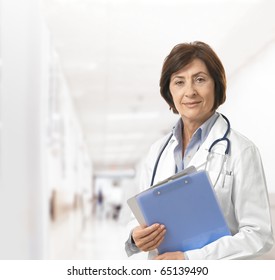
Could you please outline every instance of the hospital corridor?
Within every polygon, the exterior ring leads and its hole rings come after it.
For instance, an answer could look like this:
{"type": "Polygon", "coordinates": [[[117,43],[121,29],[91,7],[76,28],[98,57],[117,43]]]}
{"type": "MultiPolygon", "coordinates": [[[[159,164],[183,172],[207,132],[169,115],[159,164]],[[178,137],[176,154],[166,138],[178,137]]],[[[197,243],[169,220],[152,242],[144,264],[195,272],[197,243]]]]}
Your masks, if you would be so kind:
{"type": "Polygon", "coordinates": [[[51,250],[51,259],[70,259],[93,260],[105,260],[109,255],[111,259],[116,260],[126,259],[126,256],[124,250],[125,225],[112,219],[104,218],[92,217],[83,220],[82,214],[78,211],[73,211],[65,220],[51,226],[52,237],[50,246],[51,250]],[[64,240],[61,244],[60,240],[64,240]]]}
{"type": "MultiPolygon", "coordinates": [[[[52,252],[50,256],[51,259],[61,259],[102,260],[109,259],[108,255],[114,260],[128,259],[124,249],[124,244],[127,237],[125,234],[126,223],[125,225],[125,217],[121,217],[117,220],[111,219],[107,217],[94,217],[92,216],[84,220],[80,210],[76,210],[69,214],[67,218],[51,226],[51,230],[52,238],[50,247],[52,252]]],[[[275,247],[271,251],[256,259],[259,260],[275,260],[275,247]]],[[[271,198],[271,204],[273,228],[275,224],[275,198],[274,194],[271,198]]],[[[147,258],[147,256],[143,254],[144,255],[137,255],[130,258],[132,260],[147,258]]]]}
{"type": "MultiPolygon", "coordinates": [[[[257,250],[265,241],[270,250],[255,259],[262,260],[275,260],[275,247],[271,244],[275,234],[274,122],[275,118],[274,102],[275,44],[275,0],[238,0],[237,9],[235,0],[129,0],[0,0],[0,260],[146,260],[149,256],[144,252],[128,256],[125,247],[138,250],[130,236],[129,221],[134,217],[127,200],[156,183],[169,184],[169,177],[191,165],[208,176],[211,188],[228,225],[237,236],[242,230],[244,240],[252,232],[251,250],[257,250]],[[206,48],[218,54],[224,69],[209,59],[214,69],[194,55],[187,64],[178,65],[169,58],[178,50],[182,47],[206,48]],[[219,123],[227,126],[221,135],[214,130],[219,123]],[[215,68],[227,75],[216,78],[215,68]],[[187,133],[188,124],[193,128],[197,125],[192,133],[187,133]],[[270,225],[269,202],[273,232],[270,225]],[[176,71],[170,70],[174,62],[176,71]]],[[[240,250],[236,250],[231,254],[242,259],[248,240],[240,250]]],[[[144,211],[132,210],[142,220],[145,216],[144,211]]],[[[189,204],[200,206],[196,199],[189,204]]],[[[168,211],[172,208],[173,202],[169,201],[168,211]]],[[[220,258],[226,258],[225,249],[220,258]]],[[[182,252],[181,259],[189,257],[182,252]]]]}
{"type": "MultiPolygon", "coordinates": [[[[125,200],[125,186],[120,185],[110,188],[110,183],[106,182],[104,187],[104,180],[100,180],[100,188],[96,199],[91,201],[84,201],[77,206],[73,210],[66,211],[50,225],[50,235],[51,237],[49,246],[51,254],[49,259],[84,259],[97,260],[112,259],[117,260],[128,259],[124,249],[124,245],[127,235],[126,226],[131,214],[125,200]],[[102,198],[99,197],[101,193],[102,198]]],[[[127,179],[129,184],[132,180],[127,179]]]]}

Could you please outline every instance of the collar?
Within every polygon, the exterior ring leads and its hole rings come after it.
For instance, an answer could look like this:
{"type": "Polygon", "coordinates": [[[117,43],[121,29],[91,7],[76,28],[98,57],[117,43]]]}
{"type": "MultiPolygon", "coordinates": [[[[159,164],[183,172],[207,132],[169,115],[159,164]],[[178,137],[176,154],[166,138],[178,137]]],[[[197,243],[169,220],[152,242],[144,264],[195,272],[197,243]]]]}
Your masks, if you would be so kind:
{"type": "MultiPolygon", "coordinates": [[[[219,115],[216,111],[212,116],[205,121],[194,133],[192,136],[192,139],[194,136],[199,138],[201,141],[201,143],[204,142],[208,135],[210,131],[217,119],[218,119],[219,115]]],[[[172,132],[178,143],[181,143],[182,141],[182,132],[184,124],[183,123],[182,119],[180,118],[175,125],[172,132]]]]}

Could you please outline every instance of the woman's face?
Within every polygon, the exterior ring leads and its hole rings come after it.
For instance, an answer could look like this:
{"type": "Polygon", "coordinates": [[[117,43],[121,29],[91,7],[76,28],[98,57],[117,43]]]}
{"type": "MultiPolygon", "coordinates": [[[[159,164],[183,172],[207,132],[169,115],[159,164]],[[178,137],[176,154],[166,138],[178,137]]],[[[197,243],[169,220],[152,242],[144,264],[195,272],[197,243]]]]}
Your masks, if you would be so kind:
{"type": "Polygon", "coordinates": [[[198,59],[194,59],[191,63],[187,65],[177,72],[172,74],[169,87],[176,108],[183,120],[195,123],[201,124],[207,120],[211,116],[213,112],[212,107],[213,109],[215,94],[215,86],[213,78],[210,75],[205,64],[202,60],[198,59]]]}

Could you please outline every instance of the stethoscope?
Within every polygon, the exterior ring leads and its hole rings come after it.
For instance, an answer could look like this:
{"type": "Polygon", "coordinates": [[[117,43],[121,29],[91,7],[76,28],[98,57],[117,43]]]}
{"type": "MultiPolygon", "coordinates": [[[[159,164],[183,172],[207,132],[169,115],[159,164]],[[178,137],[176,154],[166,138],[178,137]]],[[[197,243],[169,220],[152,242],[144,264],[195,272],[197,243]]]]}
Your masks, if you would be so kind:
{"type": "MultiPolygon", "coordinates": [[[[228,139],[228,135],[230,131],[231,127],[230,123],[227,117],[222,114],[221,114],[227,124],[227,128],[225,133],[224,133],[223,137],[216,139],[210,146],[208,150],[208,155],[209,156],[214,146],[223,141],[227,142],[226,143],[226,148],[224,154],[223,165],[222,163],[221,168],[218,176],[214,185],[215,185],[219,177],[222,170],[223,166],[225,163],[230,150],[230,140],[228,139]]],[[[171,133],[161,149],[157,158],[154,166],[152,175],[151,182],[150,186],[153,186],[156,174],[160,159],[164,151],[168,145],[170,141],[173,136],[173,132],[171,132],[171,133]]],[[[207,157],[206,165],[207,165],[208,159],[208,157],[207,157]]]]}

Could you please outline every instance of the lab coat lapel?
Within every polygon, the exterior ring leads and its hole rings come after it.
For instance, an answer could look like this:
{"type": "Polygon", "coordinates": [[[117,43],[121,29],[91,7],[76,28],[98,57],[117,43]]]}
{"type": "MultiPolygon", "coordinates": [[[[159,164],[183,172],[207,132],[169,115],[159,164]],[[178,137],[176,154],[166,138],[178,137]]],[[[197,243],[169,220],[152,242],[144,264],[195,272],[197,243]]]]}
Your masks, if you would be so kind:
{"type": "Polygon", "coordinates": [[[170,141],[167,147],[163,152],[162,156],[160,160],[160,164],[158,165],[158,169],[155,182],[158,182],[163,180],[175,174],[175,167],[174,150],[176,146],[178,143],[175,137],[173,136],[170,141]]]}

